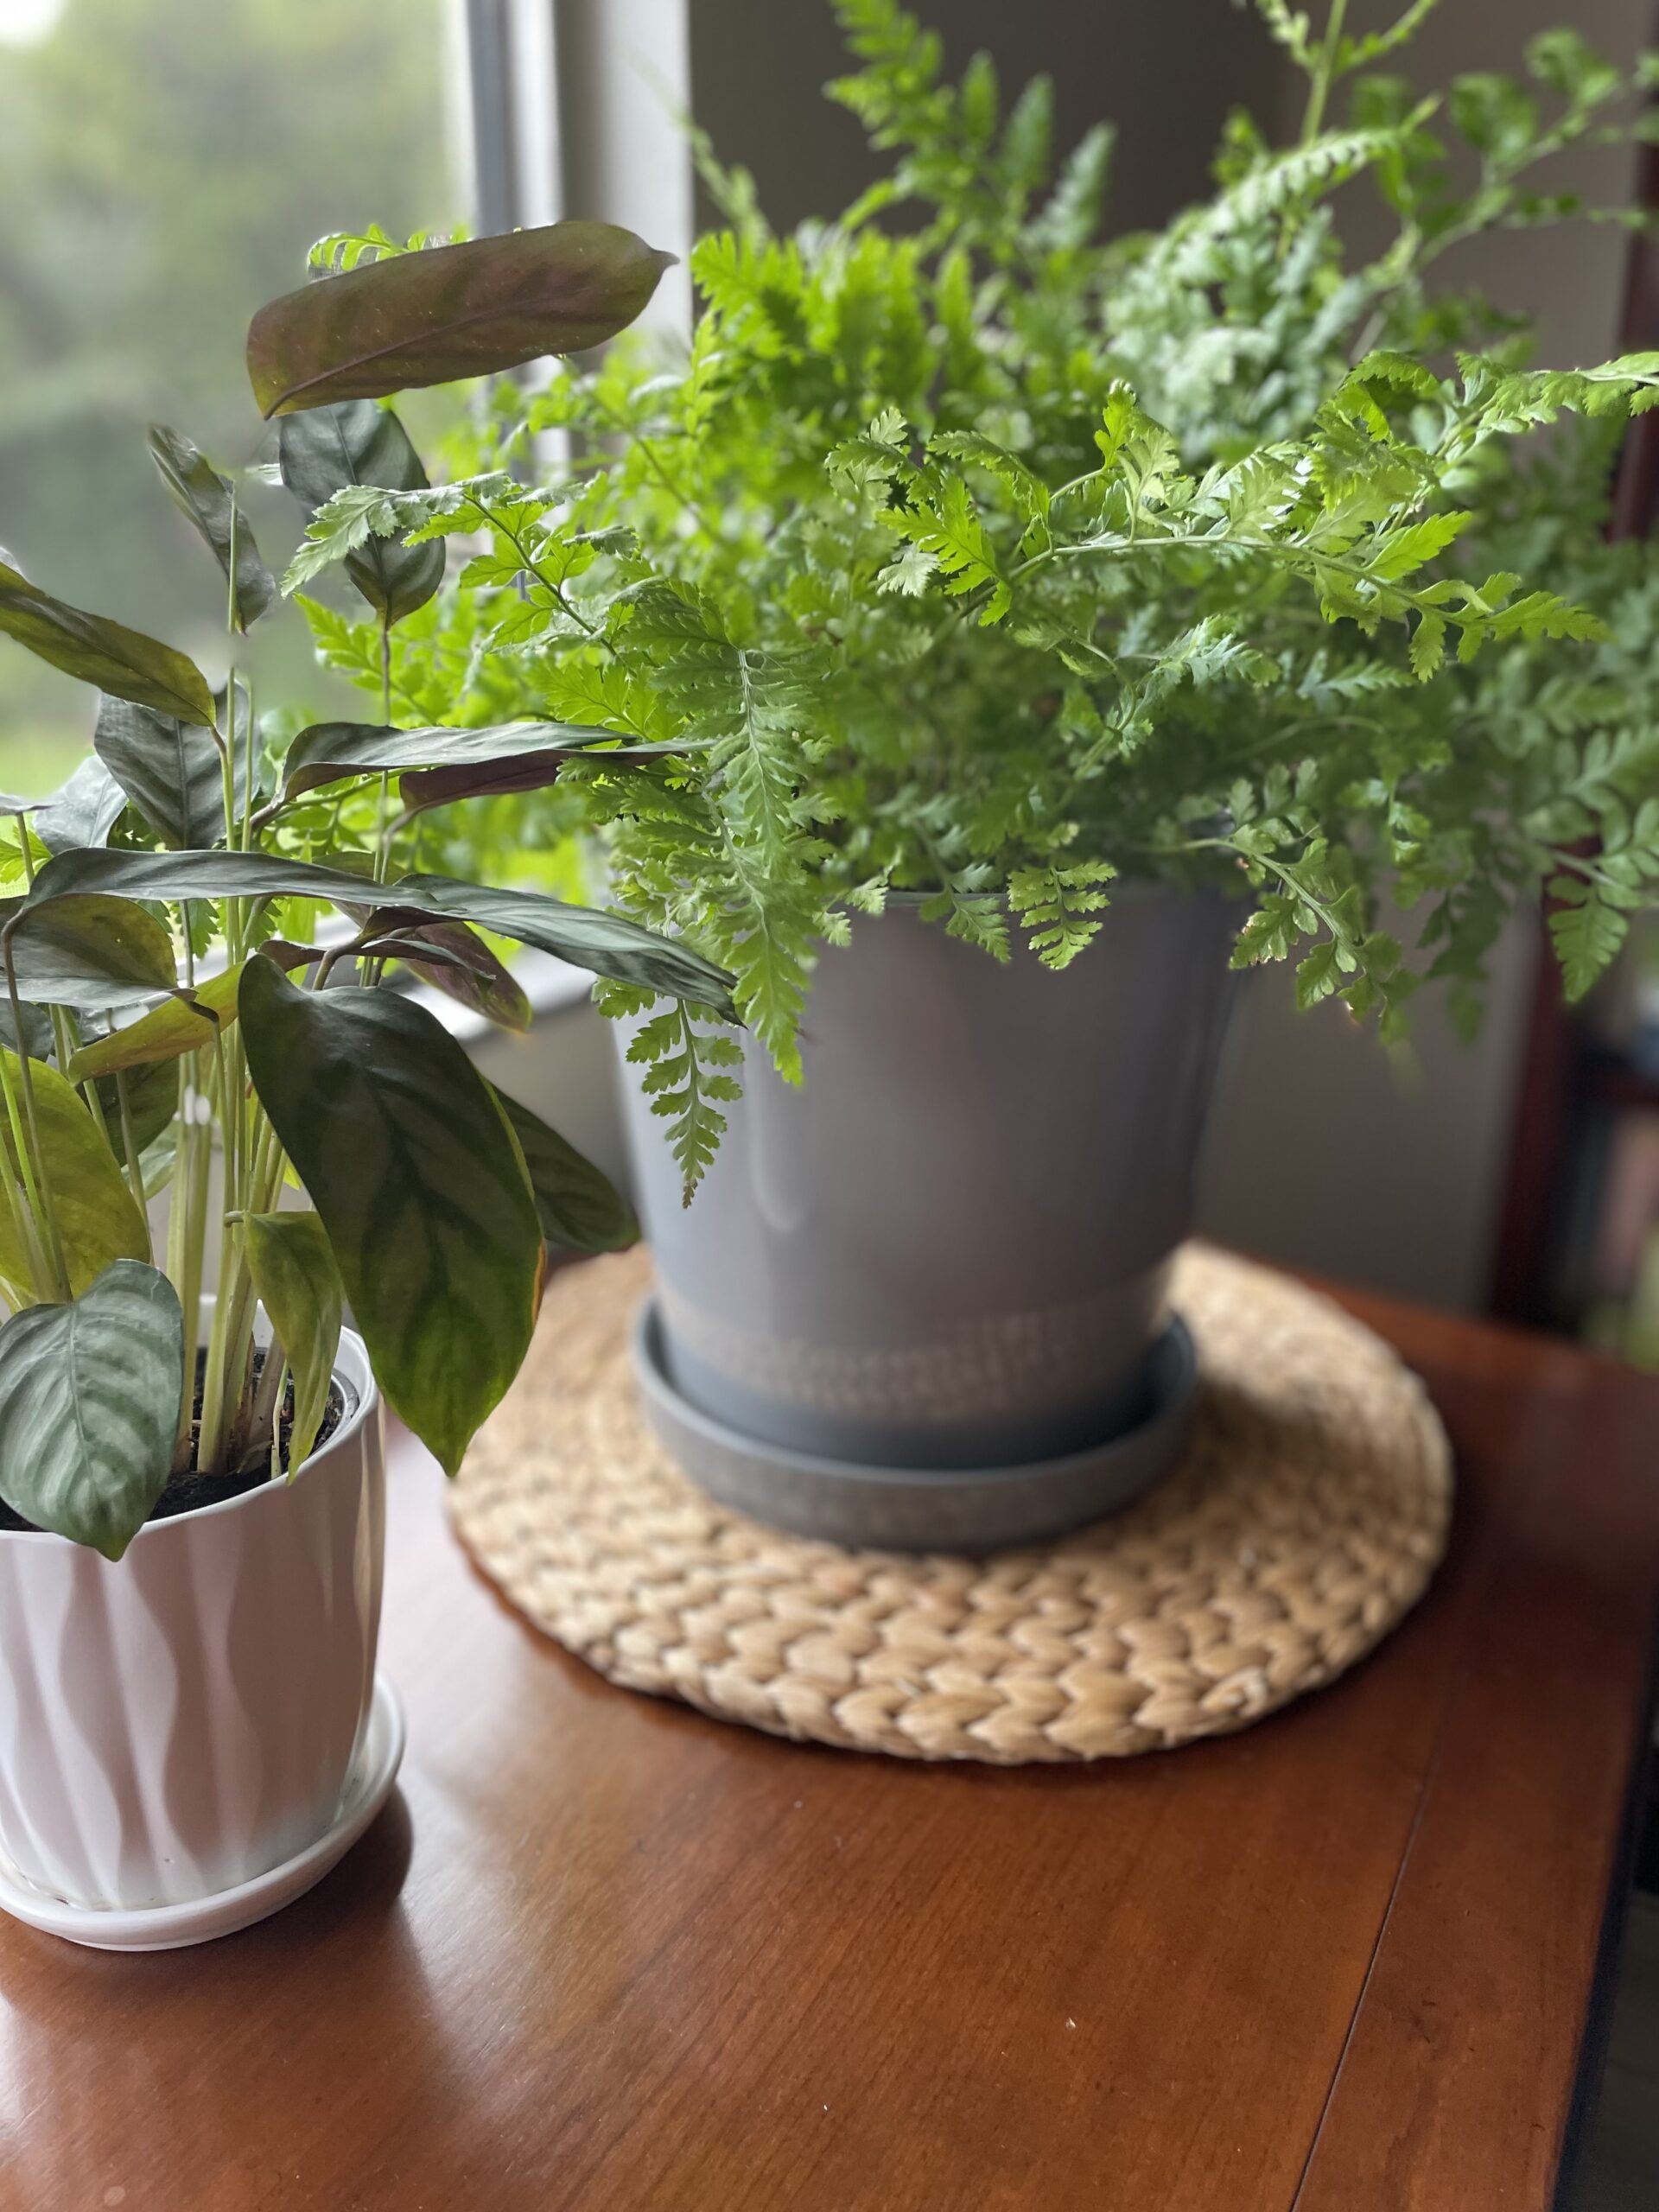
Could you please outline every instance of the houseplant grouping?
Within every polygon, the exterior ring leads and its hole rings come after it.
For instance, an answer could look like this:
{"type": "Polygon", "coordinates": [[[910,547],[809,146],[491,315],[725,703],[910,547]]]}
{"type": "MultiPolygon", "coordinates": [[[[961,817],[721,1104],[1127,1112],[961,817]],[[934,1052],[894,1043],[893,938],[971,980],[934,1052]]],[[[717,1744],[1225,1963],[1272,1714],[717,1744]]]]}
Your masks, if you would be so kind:
{"type": "MultiPolygon", "coordinates": [[[[435,602],[411,664],[462,691],[458,715],[545,714],[682,752],[574,763],[533,815],[545,837],[600,836],[607,896],[639,919],[681,932],[731,969],[746,1039],[607,984],[602,1000],[628,1023],[643,1209],[659,1268],[665,1378],[702,1413],[785,1449],[917,1466],[1046,1455],[1103,1434],[1151,1354],[1222,1013],[1221,966],[1292,958],[1303,1004],[1335,996],[1396,1037],[1420,980],[1383,909],[1420,907],[1429,971],[1470,1011],[1503,918],[1541,888],[1568,988],[1586,988],[1659,880],[1649,556],[1599,537],[1617,441],[1659,389],[1659,355],[1567,372],[1532,368],[1527,324],[1442,276],[1454,249],[1487,231],[1640,213],[1586,207],[1550,183],[1555,156],[1651,135],[1649,60],[1629,79],[1570,29],[1535,39],[1522,78],[1480,73],[1420,99],[1392,72],[1433,0],[1363,36],[1268,0],[1259,11],[1307,87],[1300,134],[1281,147],[1243,115],[1227,126],[1211,197],[1150,235],[1105,234],[1110,130],[1092,130],[1054,172],[1050,88],[1038,79],[1005,112],[987,59],[947,82],[938,41],[891,0],[836,0],[857,70],[832,89],[890,157],[890,172],[840,218],[776,236],[747,178],[698,153],[727,222],[692,257],[702,311],[681,358],[633,337],[535,396],[505,389],[448,485],[342,492],[315,520],[294,580],[417,527],[466,533],[475,554],[435,602]],[[1342,195],[1379,199],[1391,242],[1367,260],[1344,244],[1342,195]]],[[[371,639],[313,613],[324,655],[374,676],[371,639]]]]}
{"type": "MultiPolygon", "coordinates": [[[[551,1131],[493,1090],[395,978],[413,973],[512,1027],[524,997],[485,936],[540,946],[593,971],[627,1039],[641,1198],[663,1281],[652,1357],[663,1402],[824,1485],[885,1467],[907,1495],[905,1541],[962,1534],[940,1501],[1001,1469],[1006,1536],[1045,1526],[1044,1468],[1094,1468],[1155,1411],[1164,1298],[1233,965],[1294,957],[1299,993],[1399,1030],[1418,975],[1382,914],[1426,902],[1431,972],[1472,1002],[1504,914],[1541,888],[1569,988],[1586,988],[1659,882],[1659,735],[1646,650],[1655,582],[1645,549],[1600,546],[1601,494],[1624,423],[1659,396],[1659,354],[1567,372],[1532,368],[1523,323],[1436,277],[1439,257],[1482,232],[1587,215],[1540,167],[1579,144],[1649,135],[1625,78],[1567,30],[1533,41],[1524,79],[1475,76],[1420,99],[1388,70],[1434,1],[1366,35],[1257,0],[1308,92],[1294,143],[1230,123],[1210,199],[1149,235],[1104,235],[1110,131],[1093,130],[1055,171],[1043,80],[1004,111],[988,60],[948,82],[938,42],[891,0],[834,0],[857,67],[835,88],[893,164],[841,218],[774,235],[747,178],[696,149],[727,224],[693,257],[703,311],[678,356],[636,336],[537,389],[494,381],[434,484],[385,397],[613,339],[649,298],[663,259],[626,233],[584,223],[465,244],[340,235],[315,250],[312,282],[255,320],[249,362],[283,480],[310,516],[290,575],[322,660],[369,693],[375,719],[292,725],[181,657],[0,569],[0,629],[102,690],[95,759],[42,807],[13,801],[15,894],[1,911],[0,1497],[32,1530],[2,1529],[0,1846],[23,1872],[94,1904],[219,1886],[325,1824],[365,1711],[379,1580],[373,1380],[449,1469],[523,1357],[548,1237],[602,1250],[633,1233],[623,1201],[551,1131]],[[14,1751],[52,1703],[53,1632],[73,1604],[124,1619],[230,1574],[232,1618],[270,1618],[279,1508],[301,1535],[283,1574],[340,1594],[341,1635],[293,1633],[253,1694],[254,1637],[231,1670],[245,1709],[300,1705],[286,1669],[310,1649],[349,1687],[282,1816],[169,1873],[136,1821],[87,1841],[90,1797],[14,1751]],[[499,839],[500,812],[571,869],[595,848],[602,910],[435,874],[423,861],[499,839]],[[1338,195],[1379,194],[1395,237],[1369,262],[1344,248],[1338,195]],[[251,1489],[156,1520],[180,1477],[251,1489]],[[301,588],[340,565],[368,607],[358,620],[301,588]],[[159,1266],[145,1207],[165,1182],[171,1203],[159,1266]],[[221,1251],[217,1297],[200,1305],[207,1236],[221,1251]],[[1570,416],[1524,467],[1522,442],[1570,416]]],[[[153,434],[157,465],[219,559],[235,634],[275,601],[234,486],[175,433],[153,434]]],[[[168,1745],[88,1679],[107,1769],[162,1770],[168,1745]]]]}

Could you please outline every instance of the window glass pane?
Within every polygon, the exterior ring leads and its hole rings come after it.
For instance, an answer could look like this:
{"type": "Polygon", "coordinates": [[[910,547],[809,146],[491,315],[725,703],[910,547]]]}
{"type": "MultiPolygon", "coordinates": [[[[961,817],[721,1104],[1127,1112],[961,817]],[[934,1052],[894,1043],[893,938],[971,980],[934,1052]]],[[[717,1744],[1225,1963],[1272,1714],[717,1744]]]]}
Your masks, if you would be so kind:
{"type": "MultiPolygon", "coordinates": [[[[0,539],[40,586],[198,652],[211,674],[223,671],[223,612],[213,564],[170,506],[144,448],[144,426],[158,419],[187,434],[230,474],[269,451],[241,364],[247,320],[261,302],[302,283],[306,248],[317,235],[378,221],[395,234],[453,223],[457,214],[446,105],[450,54],[446,0],[0,0],[0,539]]],[[[92,695],[0,639],[0,786],[40,791],[55,785],[88,742],[92,695]]],[[[267,622],[256,649],[271,677],[311,683],[304,628],[292,616],[267,622]]],[[[298,532],[290,501],[255,487],[248,495],[262,546],[275,564],[298,532]]]]}

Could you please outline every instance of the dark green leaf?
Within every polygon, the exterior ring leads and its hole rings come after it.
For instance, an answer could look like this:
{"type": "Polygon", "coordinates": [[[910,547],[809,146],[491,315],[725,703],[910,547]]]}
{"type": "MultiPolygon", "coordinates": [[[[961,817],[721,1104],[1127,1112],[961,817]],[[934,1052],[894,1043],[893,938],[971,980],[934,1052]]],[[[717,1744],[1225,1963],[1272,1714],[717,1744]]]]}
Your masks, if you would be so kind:
{"type": "Polygon", "coordinates": [[[106,697],[101,706],[93,741],[99,756],[125,794],[162,842],[175,848],[202,849],[221,842],[226,836],[223,759],[211,730],[120,699],[106,697]]]}
{"type": "Polygon", "coordinates": [[[455,767],[416,771],[404,775],[398,790],[404,812],[411,814],[467,799],[518,794],[547,788],[556,782],[562,767],[574,754],[568,750],[549,750],[485,762],[475,767],[455,767]]]}
{"type": "Polygon", "coordinates": [[[164,1064],[213,1040],[214,1034],[234,1020],[240,967],[219,972],[189,991],[181,991],[135,1021],[83,1046],[72,1055],[67,1071],[73,1082],[107,1076],[116,1070],[164,1064]]]}
{"type": "Polygon", "coordinates": [[[212,698],[205,679],[188,658],[159,642],[103,617],[80,610],[37,590],[13,569],[0,564],[0,629],[48,663],[105,692],[197,722],[212,721],[212,698]]]}
{"type": "Polygon", "coordinates": [[[108,1267],[72,1305],[35,1307],[16,1314],[0,1328],[0,1497],[32,1523],[119,1560],[166,1487],[181,1417],[183,1385],[183,1328],[178,1297],[168,1280],[151,1265],[124,1258],[108,1267]]]}
{"type": "Polygon", "coordinates": [[[148,438],[149,452],[170,494],[217,558],[230,589],[229,601],[236,626],[244,635],[270,606],[277,594],[274,578],[261,559],[251,528],[241,511],[230,480],[219,474],[191,442],[162,425],[151,425],[148,438]]]}
{"type": "Polygon", "coordinates": [[[240,984],[240,1016],[249,1067],[260,1099],[326,1228],[349,1300],[388,1401],[453,1474],[474,1433],[515,1376],[529,1343],[539,1294],[543,1240],[524,1161],[502,1112],[466,1055],[428,1011],[392,992],[350,987],[319,994],[296,990],[270,962],[249,962],[240,984]]]}
{"type": "Polygon", "coordinates": [[[365,876],[266,853],[205,849],[157,852],[104,849],[70,852],[55,857],[41,870],[23,904],[34,908],[50,905],[64,896],[94,892],[127,899],[153,900],[297,896],[324,899],[362,899],[375,888],[365,876]]]}
{"type": "MultiPolygon", "coordinates": [[[[141,1008],[177,983],[172,941],[164,925],[143,906],[119,896],[73,895],[36,909],[26,899],[0,901],[0,912],[22,997],[41,1004],[61,1006],[96,1016],[141,1008]]],[[[64,855],[64,860],[120,857],[91,851],[64,855]]],[[[48,862],[37,883],[59,862],[48,862]]]]}
{"type": "MultiPolygon", "coordinates": [[[[56,1041],[50,1016],[43,1007],[25,1002],[19,1005],[23,1051],[31,1060],[50,1059],[55,1052],[56,1041]]],[[[0,986],[0,1043],[15,1052],[19,1050],[19,1025],[14,1021],[9,997],[0,986]]]]}
{"type": "Polygon", "coordinates": [[[475,728],[411,728],[340,722],[314,725],[302,731],[290,747],[284,763],[284,796],[289,798],[344,777],[388,772],[404,775],[403,800],[410,810],[490,793],[541,788],[554,782],[564,761],[577,755],[630,760],[686,750],[672,743],[620,744],[608,731],[533,720],[475,728]]]}
{"type": "Polygon", "coordinates": [[[442,921],[399,925],[393,953],[420,979],[504,1028],[520,1033],[529,1029],[533,1013],[524,992],[493,950],[463,924],[442,921]]]}
{"type": "Polygon", "coordinates": [[[639,1240],[640,1228],[630,1207],[601,1170],[527,1109],[493,1086],[497,1100],[517,1135],[530,1174],[543,1235],[550,1243],[589,1254],[624,1249],[639,1240]]]}
{"type": "MultiPolygon", "coordinates": [[[[142,1155],[148,1153],[170,1126],[177,1110],[180,1072],[172,1062],[156,1062],[125,1073],[128,1113],[131,1122],[135,1148],[142,1155]]],[[[112,1143],[118,1147],[123,1144],[118,1089],[115,1076],[106,1075],[96,1084],[97,1092],[112,1143]]]]}
{"type": "Polygon", "coordinates": [[[706,1006],[723,1018],[733,1019],[729,974],[685,945],[655,935],[620,914],[568,905],[537,894],[453,882],[435,875],[407,876],[386,887],[386,897],[467,921],[608,978],[706,1006]]]}
{"type": "MultiPolygon", "coordinates": [[[[355,400],[284,417],[278,425],[279,461],[283,483],[304,507],[308,521],[338,491],[350,485],[370,485],[398,491],[425,488],[428,480],[422,461],[396,416],[367,400],[355,400]]],[[[394,624],[429,600],[443,582],[445,548],[440,540],[407,547],[395,539],[371,537],[345,560],[348,578],[375,611],[394,624]]]]}
{"type": "MultiPolygon", "coordinates": [[[[149,1248],[145,1224],[115,1156],[73,1086],[57,1070],[35,1064],[29,1069],[35,1103],[35,1166],[48,1185],[67,1266],[70,1290],[77,1295],[117,1258],[145,1258],[149,1248]]],[[[8,1205],[0,1205],[0,1274],[14,1284],[29,1281],[29,1262],[8,1205]]],[[[21,1172],[8,1121],[0,1116],[0,1149],[14,1178],[21,1172]]],[[[15,1086],[20,1079],[16,1056],[3,1052],[7,1072],[15,1086]]]]}
{"type": "Polygon", "coordinates": [[[399,256],[309,284],[260,308],[250,327],[246,358],[256,400],[267,418],[343,399],[380,397],[404,390],[494,373],[547,354],[579,352],[602,343],[632,322],[646,306],[673,257],[658,252],[627,231],[602,223],[574,220],[399,256]]]}
{"type": "Polygon", "coordinates": [[[277,1346],[289,1364],[294,1385],[294,1417],[289,1447],[289,1469],[296,1471],[311,1452],[325,1414],[341,1327],[343,1293],[339,1269],[323,1223],[315,1211],[245,1216],[243,1224],[246,1257],[255,1289],[270,1320],[277,1346]]]}
{"type": "Polygon", "coordinates": [[[537,893],[493,889],[429,875],[405,876],[378,888],[346,872],[261,853],[207,852],[148,853],[91,850],[64,855],[47,863],[22,905],[31,910],[49,906],[67,895],[96,892],[136,900],[296,896],[327,899],[347,908],[353,905],[403,907],[427,915],[466,922],[537,948],[603,976],[706,1005],[723,1018],[731,1018],[730,976],[690,948],[658,936],[620,914],[571,906],[537,893]]]}
{"type": "Polygon", "coordinates": [[[178,1163],[178,1125],[175,1122],[143,1151],[139,1163],[146,1199],[152,1200],[171,1185],[178,1163]]]}
{"type": "Polygon", "coordinates": [[[79,765],[62,786],[35,809],[32,823],[35,833],[51,853],[105,845],[114,825],[127,804],[126,794],[95,752],[79,765]]]}

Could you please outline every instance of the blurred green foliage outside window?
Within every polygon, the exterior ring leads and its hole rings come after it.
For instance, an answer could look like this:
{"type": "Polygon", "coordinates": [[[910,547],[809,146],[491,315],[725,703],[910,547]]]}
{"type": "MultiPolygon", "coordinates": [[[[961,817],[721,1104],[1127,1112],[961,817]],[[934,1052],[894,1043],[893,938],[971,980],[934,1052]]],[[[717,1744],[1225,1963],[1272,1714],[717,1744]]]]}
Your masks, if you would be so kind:
{"type": "MultiPolygon", "coordinates": [[[[450,62],[447,0],[0,0],[0,542],[43,588],[201,653],[209,665],[222,656],[222,624],[187,526],[172,509],[143,446],[147,423],[168,422],[233,472],[265,449],[241,360],[248,317],[264,300],[302,283],[306,247],[320,234],[378,220],[398,235],[457,219],[445,97],[450,62]]],[[[0,787],[41,792],[59,782],[89,741],[93,702],[88,692],[16,651],[0,649],[0,787]]],[[[303,626],[294,621],[261,645],[268,674],[283,684],[315,683],[303,626]]],[[[279,562],[298,530],[291,503],[254,488],[249,500],[267,557],[279,562]]]]}

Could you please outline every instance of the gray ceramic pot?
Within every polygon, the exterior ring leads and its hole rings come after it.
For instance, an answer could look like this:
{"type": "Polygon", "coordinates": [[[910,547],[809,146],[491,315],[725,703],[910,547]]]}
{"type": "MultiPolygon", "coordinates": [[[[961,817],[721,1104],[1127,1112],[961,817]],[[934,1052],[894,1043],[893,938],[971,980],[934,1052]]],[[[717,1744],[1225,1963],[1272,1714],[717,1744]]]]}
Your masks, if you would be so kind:
{"type": "Polygon", "coordinates": [[[1195,1160],[1230,999],[1226,959],[1238,912],[1220,897],[1138,887],[1118,892],[1096,943],[1058,976],[1021,951],[1001,967],[896,901],[880,919],[856,918],[850,948],[823,952],[806,1010],[803,1088],[785,1086],[752,1039],[746,1049],[745,1095],[704,1186],[687,1211],[663,1133],[627,1070],[624,1085],[637,1195],[660,1280],[652,1335],[663,1382],[696,1413],[779,1452],[892,1471],[1007,1470],[1089,1451],[1150,1419],[1170,1258],[1187,1230],[1195,1160]]]}

